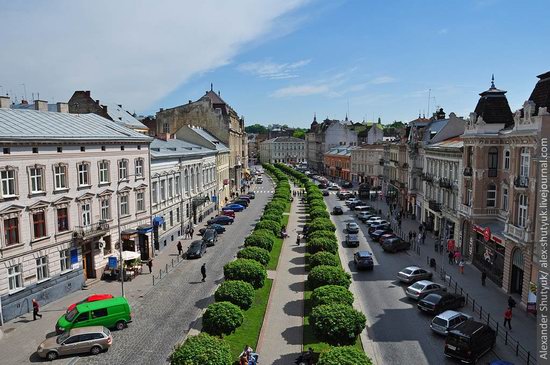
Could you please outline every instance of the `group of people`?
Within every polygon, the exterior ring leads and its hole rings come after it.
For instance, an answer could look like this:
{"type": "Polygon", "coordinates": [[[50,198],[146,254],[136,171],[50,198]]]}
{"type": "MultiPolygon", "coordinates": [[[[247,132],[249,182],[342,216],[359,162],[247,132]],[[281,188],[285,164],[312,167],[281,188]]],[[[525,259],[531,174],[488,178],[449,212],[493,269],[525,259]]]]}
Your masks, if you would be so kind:
{"type": "Polygon", "coordinates": [[[411,243],[415,240],[420,244],[424,244],[425,242],[426,236],[426,232],[424,231],[418,232],[414,231],[410,231],[409,234],[409,242],[411,242],[411,243]]]}
{"type": "Polygon", "coordinates": [[[288,234],[286,230],[286,226],[282,226],[280,236],[281,234],[281,238],[283,238],[283,239],[288,237],[288,234]]]}
{"type": "Polygon", "coordinates": [[[248,345],[245,345],[244,349],[243,350],[239,356],[239,365],[256,365],[258,361],[258,354],[254,353],[252,348],[248,345]]]}
{"type": "Polygon", "coordinates": [[[464,275],[464,270],[465,262],[459,250],[449,250],[448,253],[449,264],[452,265],[456,264],[459,268],[459,272],[464,275]]]}
{"type": "Polygon", "coordinates": [[[296,197],[296,196],[303,197],[305,193],[303,189],[299,189],[297,190],[293,190],[293,196],[296,197]]]}
{"type": "Polygon", "coordinates": [[[194,228],[192,224],[190,224],[185,230],[184,235],[185,239],[192,239],[194,234],[194,228]]]}

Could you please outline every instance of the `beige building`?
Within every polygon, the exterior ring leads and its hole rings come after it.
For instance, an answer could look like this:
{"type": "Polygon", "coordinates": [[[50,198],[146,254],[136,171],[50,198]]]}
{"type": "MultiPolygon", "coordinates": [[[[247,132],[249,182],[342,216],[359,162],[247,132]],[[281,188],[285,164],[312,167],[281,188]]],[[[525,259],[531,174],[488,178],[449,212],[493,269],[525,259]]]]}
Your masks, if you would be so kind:
{"type": "Polygon", "coordinates": [[[350,148],[351,152],[351,173],[352,181],[361,184],[366,183],[371,187],[376,187],[381,186],[383,174],[383,162],[381,162],[383,158],[384,150],[382,143],[377,143],[373,144],[366,144],[356,147],[350,148]]]}
{"type": "Polygon", "coordinates": [[[259,154],[261,163],[276,163],[278,162],[295,164],[305,162],[305,142],[303,139],[292,137],[278,137],[260,142],[260,150],[259,154]]]}
{"type": "Polygon", "coordinates": [[[151,138],[116,124],[95,114],[72,114],[42,111],[46,102],[36,101],[36,110],[9,110],[9,98],[0,97],[0,136],[2,148],[0,157],[0,296],[4,320],[9,320],[29,311],[30,298],[36,298],[43,304],[56,300],[100,278],[108,262],[108,256],[118,245],[119,227],[123,237],[123,249],[139,252],[144,261],[151,256],[150,235],[149,173],[150,169],[149,145],[151,138]]]}
{"type": "Polygon", "coordinates": [[[164,134],[174,134],[183,126],[188,126],[201,127],[229,148],[230,152],[230,188],[235,190],[240,188],[248,168],[248,142],[247,135],[244,128],[244,119],[238,116],[237,112],[232,108],[220,97],[220,93],[215,93],[212,88],[205,95],[195,102],[191,101],[187,104],[168,109],[162,109],[156,114],[157,124],[157,135],[161,136],[164,134]]]}

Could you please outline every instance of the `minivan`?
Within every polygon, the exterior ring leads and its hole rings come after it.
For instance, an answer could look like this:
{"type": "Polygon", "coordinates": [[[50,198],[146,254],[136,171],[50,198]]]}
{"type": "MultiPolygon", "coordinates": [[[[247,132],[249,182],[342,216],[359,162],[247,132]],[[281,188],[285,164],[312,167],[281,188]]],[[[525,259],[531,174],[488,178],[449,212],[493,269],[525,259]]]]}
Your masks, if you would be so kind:
{"type": "Polygon", "coordinates": [[[114,298],[93,302],[78,304],[74,309],[67,313],[62,315],[58,320],[56,324],[56,333],[59,334],[70,329],[75,328],[91,326],[103,326],[109,328],[116,328],[118,331],[124,329],[127,323],[131,322],[131,308],[126,298],[122,297],[116,297],[114,298]]]}
{"type": "Polygon", "coordinates": [[[452,310],[448,310],[434,317],[429,327],[435,332],[442,335],[447,335],[449,330],[466,321],[473,318],[470,315],[452,310]]]}
{"type": "Polygon", "coordinates": [[[492,349],[496,341],[496,332],[488,326],[482,323],[471,320],[467,320],[449,331],[446,339],[444,352],[447,357],[454,358],[467,363],[474,363],[486,353],[492,349]]]}
{"type": "Polygon", "coordinates": [[[48,338],[41,343],[37,349],[37,354],[42,358],[52,361],[63,355],[74,355],[82,353],[88,353],[96,355],[103,351],[107,351],[112,344],[112,336],[110,332],[107,328],[100,326],[90,326],[92,327],[75,328],[65,332],[57,337],[52,337],[48,338]]]}

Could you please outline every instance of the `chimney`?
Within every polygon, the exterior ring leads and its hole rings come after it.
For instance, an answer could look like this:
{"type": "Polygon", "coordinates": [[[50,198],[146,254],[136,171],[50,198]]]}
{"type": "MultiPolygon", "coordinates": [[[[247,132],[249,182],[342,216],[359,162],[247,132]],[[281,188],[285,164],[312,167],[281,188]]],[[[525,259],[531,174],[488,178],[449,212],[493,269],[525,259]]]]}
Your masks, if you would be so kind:
{"type": "Polygon", "coordinates": [[[56,106],[57,108],[57,112],[62,113],[69,113],[69,108],[68,103],[62,102],[57,102],[56,106]]]}
{"type": "Polygon", "coordinates": [[[96,100],[95,101],[98,106],[100,103],[99,99],[98,99],[96,100]]]}
{"type": "Polygon", "coordinates": [[[443,108],[441,108],[437,111],[436,115],[436,119],[439,120],[445,119],[446,114],[443,110],[443,108]]]}
{"type": "Polygon", "coordinates": [[[160,108],[159,112],[163,112],[165,110],[162,108],[160,108]]]}
{"type": "Polygon", "coordinates": [[[221,93],[218,89],[218,96],[222,97],[221,96],[221,93]]]}
{"type": "Polygon", "coordinates": [[[86,92],[85,90],[85,95],[88,97],[92,96],[91,95],[90,91],[88,89],[86,92]]]}
{"type": "Polygon", "coordinates": [[[48,111],[48,105],[47,101],[39,100],[35,100],[34,103],[34,109],[38,111],[48,111]]]}
{"type": "Polygon", "coordinates": [[[10,108],[10,105],[11,101],[9,96],[0,96],[0,108],[2,109],[6,108],[10,108]]]}
{"type": "Polygon", "coordinates": [[[188,102],[190,105],[192,102],[192,100],[189,99],[188,102]]]}

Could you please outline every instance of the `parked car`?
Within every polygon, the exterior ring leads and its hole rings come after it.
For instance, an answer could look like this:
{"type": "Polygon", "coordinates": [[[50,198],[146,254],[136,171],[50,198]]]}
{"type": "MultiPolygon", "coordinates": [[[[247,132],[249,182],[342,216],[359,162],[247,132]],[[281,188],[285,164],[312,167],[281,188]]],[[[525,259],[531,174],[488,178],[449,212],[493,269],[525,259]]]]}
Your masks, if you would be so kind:
{"type": "Polygon", "coordinates": [[[327,189],[327,184],[321,182],[321,183],[318,184],[318,188],[321,189],[327,189]]]}
{"type": "Polygon", "coordinates": [[[387,233],[381,236],[379,240],[378,241],[381,245],[385,240],[390,239],[396,237],[397,237],[395,233],[391,232],[393,233],[387,233]]]}
{"type": "Polygon", "coordinates": [[[246,194],[251,198],[249,199],[255,199],[256,195],[255,197],[255,193],[254,191],[250,191],[246,194]]]}
{"type": "Polygon", "coordinates": [[[371,207],[367,205],[363,205],[362,201],[361,204],[357,205],[354,206],[353,209],[354,210],[357,212],[363,212],[367,213],[370,212],[371,208],[371,207]]]}
{"type": "Polygon", "coordinates": [[[131,309],[126,298],[122,297],[114,297],[114,298],[98,301],[79,304],[71,311],[61,316],[57,321],[55,329],[57,334],[76,328],[92,326],[103,326],[109,328],[116,328],[118,331],[124,329],[127,323],[131,322],[131,309]]]}
{"type": "Polygon", "coordinates": [[[221,215],[229,216],[230,217],[234,219],[235,217],[235,211],[227,209],[228,210],[223,210],[221,211],[221,215]]]}
{"type": "Polygon", "coordinates": [[[207,225],[218,224],[226,225],[231,224],[233,223],[234,219],[231,217],[223,215],[219,215],[207,221],[207,225]]]}
{"type": "Polygon", "coordinates": [[[326,189],[333,191],[339,191],[340,189],[341,188],[336,185],[332,185],[330,186],[326,189]]]}
{"type": "Polygon", "coordinates": [[[247,201],[248,204],[250,204],[251,198],[247,195],[241,195],[236,199],[243,200],[247,201]]]}
{"type": "Polygon", "coordinates": [[[374,231],[379,230],[387,230],[388,232],[392,232],[390,225],[385,221],[377,221],[369,226],[368,230],[367,230],[369,234],[374,231]]]}
{"type": "Polygon", "coordinates": [[[336,195],[339,200],[345,200],[354,197],[353,193],[350,192],[345,190],[342,190],[338,192],[337,191],[336,195]]]}
{"type": "Polygon", "coordinates": [[[230,203],[233,204],[237,204],[241,205],[245,208],[246,208],[250,205],[249,204],[247,200],[239,199],[235,199],[235,200],[230,203]]]}
{"type": "Polygon", "coordinates": [[[374,241],[378,242],[381,237],[386,234],[392,232],[391,228],[386,228],[388,229],[381,228],[383,229],[377,229],[369,233],[369,235],[374,241]]]}
{"type": "Polygon", "coordinates": [[[358,247],[359,245],[359,238],[357,234],[347,234],[345,239],[344,241],[344,245],[348,247],[358,247]]]}
{"type": "Polygon", "coordinates": [[[422,298],[417,305],[417,309],[433,314],[437,314],[445,311],[446,310],[462,308],[465,304],[465,297],[459,294],[449,293],[442,291],[436,291],[429,294],[422,298]]]}
{"type": "Polygon", "coordinates": [[[74,309],[78,304],[82,304],[83,303],[99,301],[99,300],[112,299],[114,296],[110,294],[93,294],[80,301],[76,303],[71,304],[67,309],[67,313],[74,309]]]}
{"type": "Polygon", "coordinates": [[[496,332],[488,326],[482,323],[471,320],[468,320],[458,325],[454,328],[448,331],[446,339],[444,352],[446,356],[457,359],[463,362],[474,363],[486,353],[490,351],[494,347],[496,340],[496,332]]]}
{"type": "Polygon", "coordinates": [[[343,214],[343,210],[342,207],[337,206],[333,208],[332,214],[335,215],[341,215],[343,214]]]}
{"type": "Polygon", "coordinates": [[[395,238],[385,239],[381,244],[382,247],[385,252],[389,252],[396,253],[396,252],[409,250],[411,246],[409,242],[405,241],[398,237],[393,237],[395,238]]]}
{"type": "Polygon", "coordinates": [[[373,258],[372,253],[371,253],[367,251],[359,251],[354,253],[354,261],[355,265],[358,270],[365,269],[372,270],[374,266],[373,258]]]}
{"type": "Polygon", "coordinates": [[[240,212],[244,210],[245,208],[245,207],[239,204],[228,204],[222,208],[222,211],[226,210],[230,210],[236,212],[240,212]]]}
{"type": "Polygon", "coordinates": [[[342,187],[345,188],[353,188],[353,183],[348,181],[346,181],[342,183],[342,187]]]}
{"type": "Polygon", "coordinates": [[[419,300],[423,298],[430,293],[440,290],[446,290],[445,287],[440,284],[430,281],[426,280],[422,280],[416,282],[407,288],[405,292],[408,297],[415,300],[419,300]]]}
{"type": "Polygon", "coordinates": [[[353,197],[351,198],[350,198],[345,201],[345,205],[349,207],[351,203],[357,203],[362,202],[357,198],[353,197]]]}
{"type": "Polygon", "coordinates": [[[368,212],[361,211],[357,213],[356,212],[356,217],[362,222],[364,223],[373,216],[372,214],[368,212]]]}
{"type": "Polygon", "coordinates": [[[262,177],[258,177],[257,179],[256,177],[255,183],[257,184],[261,184],[263,183],[263,179],[262,177]]]}
{"type": "Polygon", "coordinates": [[[203,235],[205,232],[207,228],[211,228],[215,229],[218,234],[223,233],[224,233],[226,229],[225,228],[223,225],[219,224],[212,224],[207,227],[202,227],[204,228],[199,229],[199,235],[203,235]]]}
{"type": "Polygon", "coordinates": [[[371,216],[365,223],[369,225],[375,223],[375,222],[383,220],[384,219],[378,216],[371,216]]]}
{"type": "Polygon", "coordinates": [[[357,223],[353,222],[350,222],[346,224],[346,228],[345,229],[346,233],[350,233],[357,234],[359,231],[359,227],[357,223]]]}
{"type": "Polygon", "coordinates": [[[188,249],[186,254],[186,258],[190,259],[193,258],[202,258],[202,257],[206,251],[207,245],[205,241],[201,240],[196,240],[191,243],[191,244],[188,249]]]}
{"type": "Polygon", "coordinates": [[[329,196],[330,194],[328,190],[322,190],[322,196],[329,196]]]}
{"type": "Polygon", "coordinates": [[[207,228],[204,232],[202,236],[202,240],[206,243],[207,246],[214,246],[217,241],[218,237],[218,235],[217,231],[213,228],[207,228]]]}
{"type": "Polygon", "coordinates": [[[435,332],[442,335],[447,335],[449,330],[466,321],[472,319],[470,315],[452,310],[446,310],[433,318],[429,327],[435,332]]]}
{"type": "Polygon", "coordinates": [[[113,339],[110,330],[102,326],[90,326],[81,328],[74,328],[63,333],[57,337],[50,337],[43,341],[38,347],[36,353],[42,358],[52,361],[56,359],[60,356],[81,354],[82,353],[88,353],[95,355],[108,350],[112,344],[113,339]]]}
{"type": "Polygon", "coordinates": [[[433,273],[422,268],[417,266],[409,266],[398,272],[397,276],[400,281],[410,284],[420,280],[431,280],[433,276],[433,273]]]}

